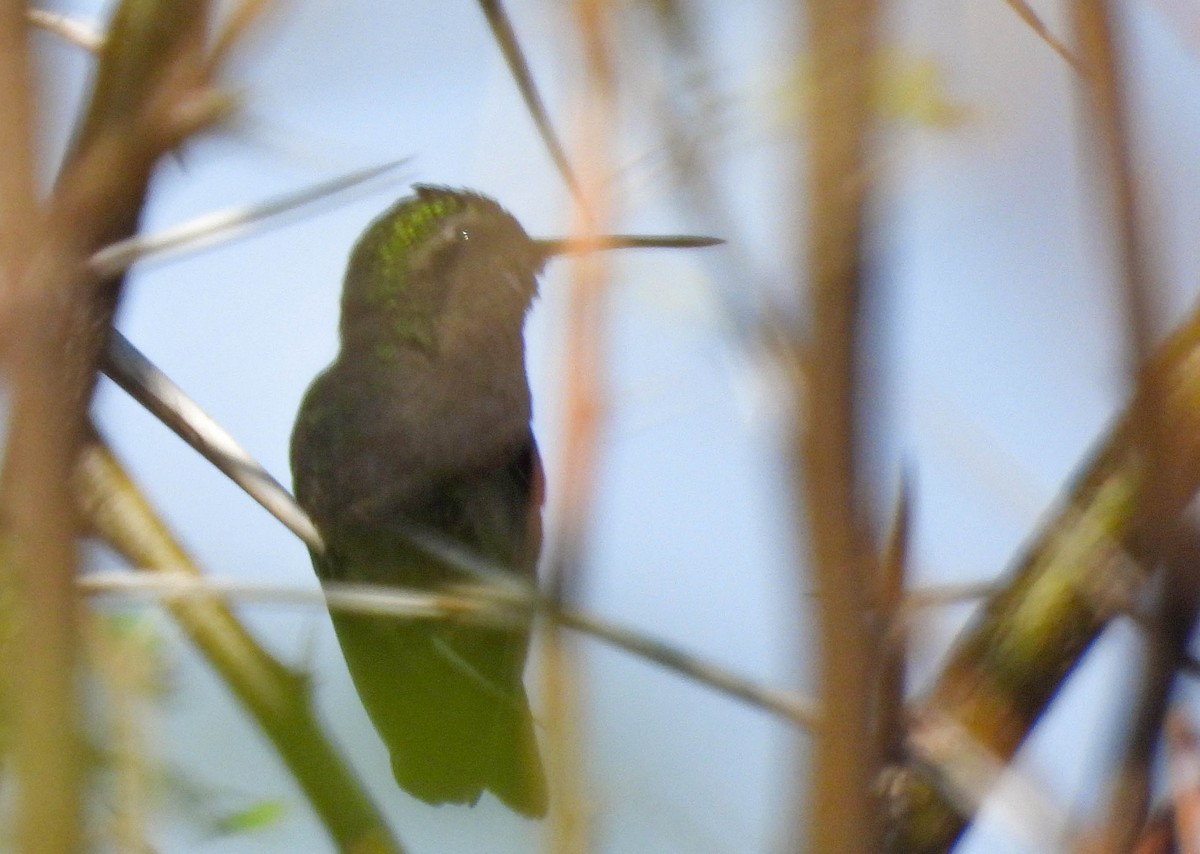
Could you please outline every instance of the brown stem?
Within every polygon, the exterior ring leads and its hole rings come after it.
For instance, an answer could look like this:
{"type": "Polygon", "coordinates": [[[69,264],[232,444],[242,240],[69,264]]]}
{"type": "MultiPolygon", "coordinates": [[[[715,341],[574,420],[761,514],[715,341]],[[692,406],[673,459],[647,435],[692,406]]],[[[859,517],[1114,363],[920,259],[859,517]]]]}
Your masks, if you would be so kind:
{"type": "Polygon", "coordinates": [[[810,545],[810,564],[819,592],[819,678],[822,722],[813,752],[808,851],[866,852],[874,850],[876,824],[870,794],[876,766],[871,719],[875,651],[879,635],[868,611],[876,578],[865,526],[857,457],[859,414],[856,395],[860,350],[861,239],[866,191],[865,147],[869,122],[870,70],[876,3],[871,0],[811,0],[807,5],[808,36],[815,77],[809,135],[807,216],[809,252],[806,261],[812,337],[798,359],[805,369],[794,373],[802,380],[795,399],[804,406],[798,415],[794,446],[795,477],[802,488],[810,545]]]}
{"type": "MultiPolygon", "coordinates": [[[[120,290],[119,282],[102,281],[89,271],[88,260],[99,248],[134,231],[154,164],[175,139],[167,123],[176,105],[209,83],[195,75],[207,28],[208,4],[194,0],[125,0],[117,9],[100,60],[89,106],[43,217],[33,216],[28,199],[32,158],[22,148],[28,138],[28,96],[6,91],[2,102],[16,124],[0,136],[5,168],[26,171],[5,176],[3,189],[15,188],[15,201],[3,201],[3,322],[9,421],[0,486],[0,519],[3,523],[3,566],[14,634],[8,695],[13,701],[13,738],[18,775],[17,844],[22,851],[75,851],[80,846],[82,811],[75,577],[77,525],[70,480],[85,436],[86,412],[120,290]]],[[[24,5],[7,2],[0,9],[0,88],[29,90],[22,33],[24,5]]]]}

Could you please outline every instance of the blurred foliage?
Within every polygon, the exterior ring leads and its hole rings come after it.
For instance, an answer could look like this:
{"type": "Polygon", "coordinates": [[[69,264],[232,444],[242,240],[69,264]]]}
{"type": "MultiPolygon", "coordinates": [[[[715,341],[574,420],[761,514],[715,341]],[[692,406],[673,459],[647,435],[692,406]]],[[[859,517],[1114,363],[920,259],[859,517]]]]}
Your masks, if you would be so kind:
{"type": "MultiPolygon", "coordinates": [[[[971,106],[954,97],[946,81],[942,67],[934,58],[896,48],[881,49],[875,56],[875,87],[872,97],[872,104],[877,116],[884,119],[934,130],[954,130],[967,123],[972,117],[971,106]]],[[[795,127],[806,115],[816,83],[808,58],[801,57],[791,80],[778,93],[778,122],[783,127],[795,127]]]]}

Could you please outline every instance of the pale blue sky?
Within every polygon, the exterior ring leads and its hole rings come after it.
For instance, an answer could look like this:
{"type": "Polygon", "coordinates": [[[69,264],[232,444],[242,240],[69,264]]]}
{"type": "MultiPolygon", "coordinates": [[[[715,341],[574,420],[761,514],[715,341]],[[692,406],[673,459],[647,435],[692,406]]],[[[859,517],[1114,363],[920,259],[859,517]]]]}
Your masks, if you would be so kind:
{"type": "MultiPolygon", "coordinates": [[[[990,578],[1004,566],[1121,398],[1120,351],[1101,233],[1079,161],[1076,94],[1064,65],[999,1],[896,4],[891,45],[938,63],[947,95],[967,109],[965,123],[946,129],[894,123],[882,137],[877,258],[887,323],[880,352],[892,393],[879,436],[885,490],[903,459],[917,476],[916,575],[923,581],[990,578]]],[[[278,32],[262,36],[230,76],[246,93],[246,127],[194,146],[158,180],[146,221],[151,228],[303,186],[347,170],[405,157],[404,183],[329,212],[187,260],[142,270],[132,282],[119,324],[125,333],[283,480],[287,439],[299,395],[333,353],[338,290],[345,257],[358,231],[412,180],[469,186],[495,196],[534,234],[560,233],[568,226],[568,201],[473,3],[281,2],[278,32]]],[[[807,681],[807,617],[796,564],[773,381],[721,319],[720,288],[748,291],[749,283],[720,281],[701,255],[632,253],[615,260],[610,343],[613,416],[605,437],[586,593],[586,605],[769,682],[807,681]]],[[[597,852],[752,852],[777,850],[786,828],[794,746],[806,743],[766,715],[583,640],[589,772],[596,801],[597,852]]],[[[786,3],[700,4],[713,34],[713,78],[723,111],[718,147],[743,250],[782,285],[797,253],[787,169],[786,3]]],[[[315,585],[304,550],[285,530],[118,392],[106,387],[97,406],[102,427],[206,567],[222,575],[315,585]]],[[[1190,302],[1197,271],[1197,57],[1158,4],[1132,9],[1131,46],[1138,57],[1138,150],[1174,307],[1190,302]]],[[[326,616],[283,606],[244,612],[281,656],[315,666],[318,703],[413,851],[529,851],[538,830],[488,800],[474,810],[426,807],[394,789],[381,747],[351,692],[326,616]]],[[[206,669],[180,650],[177,691],[162,730],[174,758],[195,775],[296,804],[278,828],[251,840],[211,841],[164,827],[165,851],[319,850],[319,833],[273,756],[206,669]]],[[[1068,806],[1083,803],[1115,724],[1125,659],[1119,638],[1106,644],[1039,733],[1027,767],[1068,806]]],[[[647,133],[638,102],[622,140],[614,189],[626,210],[617,230],[680,231],[704,227],[671,206],[661,146],[647,133]]],[[[562,34],[559,5],[523,0],[509,6],[557,124],[570,135],[577,55],[562,34]]],[[[538,436],[548,463],[555,461],[563,267],[552,264],[528,330],[538,436]]],[[[39,35],[52,99],[68,104],[85,64],[73,51],[39,35]]],[[[960,607],[925,619],[917,632],[915,670],[922,677],[967,612],[960,607]]],[[[968,850],[1028,851],[993,823],[968,850]]],[[[101,4],[80,2],[47,7],[88,11],[101,4]]]]}

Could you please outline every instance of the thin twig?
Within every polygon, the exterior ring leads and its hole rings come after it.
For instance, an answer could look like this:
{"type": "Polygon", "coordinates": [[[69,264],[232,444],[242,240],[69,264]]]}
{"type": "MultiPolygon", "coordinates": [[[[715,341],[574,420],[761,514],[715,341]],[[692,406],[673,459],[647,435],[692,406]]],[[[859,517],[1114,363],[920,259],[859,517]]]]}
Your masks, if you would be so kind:
{"type": "Polygon", "coordinates": [[[84,593],[166,603],[211,600],[226,600],[243,604],[266,604],[283,606],[326,607],[334,610],[378,616],[392,616],[412,620],[460,620],[498,625],[529,619],[506,608],[497,607],[497,598],[480,595],[443,593],[381,585],[334,583],[325,586],[249,581],[239,578],[197,574],[189,564],[134,567],[147,571],[138,573],[116,570],[90,572],[80,578],[79,587],[84,593]]]}
{"type": "Polygon", "coordinates": [[[931,585],[911,590],[906,593],[904,605],[907,611],[966,603],[975,602],[1002,589],[1001,585],[996,582],[976,582],[971,583],[931,585]]]}
{"type": "Polygon", "coordinates": [[[27,17],[30,24],[53,34],[90,53],[98,54],[103,48],[105,43],[105,34],[91,24],[72,16],[32,8],[27,10],[27,17]]]}
{"type": "Polygon", "coordinates": [[[169,603],[192,600],[228,599],[242,603],[267,603],[281,605],[324,606],[337,610],[420,619],[455,619],[502,625],[528,621],[533,611],[563,626],[598,639],[807,729],[816,726],[817,714],[811,702],[784,691],[763,686],[727,668],[684,651],[672,645],[593,614],[562,607],[529,589],[488,585],[461,586],[439,592],[374,585],[329,583],[321,587],[245,581],[241,579],[198,576],[181,564],[177,571],[171,566],[156,566],[153,576],[119,572],[93,572],[80,579],[80,589],[89,594],[119,595],[169,603]]]}
{"type": "Polygon", "coordinates": [[[1023,0],[1003,0],[1021,19],[1040,38],[1075,70],[1081,74],[1085,72],[1084,65],[1067,46],[1052,33],[1032,8],[1023,0]]]}
{"type": "Polygon", "coordinates": [[[560,140],[554,129],[537,88],[510,20],[500,0],[479,0],[480,5],[544,145],[565,183],[578,204],[585,205],[585,196],[560,140]]]}
{"type": "Polygon", "coordinates": [[[655,662],[684,676],[788,720],[806,729],[813,730],[819,726],[819,716],[813,703],[790,693],[762,687],[724,668],[682,652],[671,646],[636,632],[632,632],[591,615],[571,610],[548,610],[548,616],[564,625],[603,639],[643,658],[655,662]]]}
{"type": "Polygon", "coordinates": [[[214,74],[217,68],[226,62],[233,51],[247,41],[250,31],[259,24],[275,4],[275,0],[239,0],[226,16],[214,38],[208,56],[208,68],[205,73],[214,74]]]}
{"type": "Polygon", "coordinates": [[[287,490],[222,427],[206,413],[114,328],[104,355],[103,366],[105,373],[174,432],[233,481],[294,533],[311,549],[322,553],[324,546],[316,527],[287,490]]]}
{"type": "Polygon", "coordinates": [[[911,524],[911,485],[906,474],[902,479],[896,500],[891,526],[880,565],[880,585],[879,632],[883,645],[879,667],[876,734],[876,754],[884,764],[902,761],[906,728],[905,702],[906,690],[908,634],[903,622],[904,595],[909,563],[911,524]]]}
{"type": "Polygon", "coordinates": [[[256,204],[234,207],[201,216],[151,235],[136,235],[107,246],[92,256],[90,263],[93,270],[98,276],[113,276],[124,272],[137,262],[151,259],[158,260],[196,251],[218,244],[227,244],[269,225],[274,225],[283,217],[294,214],[315,203],[328,201],[332,196],[368,183],[394,170],[407,161],[399,160],[355,171],[304,189],[256,204]]]}
{"type": "Polygon", "coordinates": [[[409,531],[413,541],[445,563],[485,582],[486,595],[503,599],[527,609],[531,606],[555,621],[591,634],[662,665],[767,709],[778,712],[809,728],[817,720],[813,705],[808,701],[792,697],[779,703],[774,698],[786,696],[770,690],[760,690],[747,680],[639,633],[567,608],[555,592],[541,593],[528,582],[499,567],[482,560],[455,543],[423,532],[409,531]]]}

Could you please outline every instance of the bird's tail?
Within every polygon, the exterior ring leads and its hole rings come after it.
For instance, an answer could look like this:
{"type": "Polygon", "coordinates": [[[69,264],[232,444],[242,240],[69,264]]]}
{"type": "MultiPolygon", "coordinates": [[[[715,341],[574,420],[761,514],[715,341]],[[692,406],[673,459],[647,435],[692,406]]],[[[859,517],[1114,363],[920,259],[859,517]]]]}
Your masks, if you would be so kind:
{"type": "Polygon", "coordinates": [[[460,732],[460,737],[451,742],[445,730],[424,738],[407,738],[390,745],[393,774],[399,786],[411,794],[429,803],[476,803],[486,789],[515,811],[530,818],[542,817],[547,810],[547,786],[537,741],[534,722],[523,688],[519,697],[506,697],[493,709],[488,721],[477,720],[488,729],[481,732],[460,732]]]}
{"type": "Polygon", "coordinates": [[[405,791],[429,803],[476,803],[485,790],[492,792],[510,808],[528,817],[541,817],[547,809],[547,786],[538,748],[535,726],[521,677],[526,639],[524,633],[491,628],[455,627],[359,615],[335,614],[333,619],[343,653],[363,705],[388,748],[395,780],[405,791]]]}

